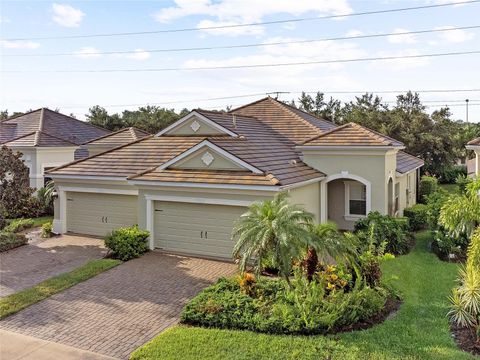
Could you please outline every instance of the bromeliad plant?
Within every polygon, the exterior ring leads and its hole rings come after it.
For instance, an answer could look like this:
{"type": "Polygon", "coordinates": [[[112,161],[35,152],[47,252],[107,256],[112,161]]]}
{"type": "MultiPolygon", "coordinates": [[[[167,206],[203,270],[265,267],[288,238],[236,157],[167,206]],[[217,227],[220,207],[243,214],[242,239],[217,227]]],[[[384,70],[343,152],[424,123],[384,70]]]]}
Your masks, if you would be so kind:
{"type": "Polygon", "coordinates": [[[288,200],[288,195],[285,191],[278,194],[271,200],[253,203],[247,212],[241,216],[234,226],[232,236],[236,243],[233,252],[233,257],[239,261],[239,269],[243,274],[250,263],[255,274],[260,274],[262,260],[270,255],[278,268],[279,274],[289,282],[289,277],[292,271],[292,259],[298,259],[305,248],[312,244],[312,236],[309,230],[313,221],[313,215],[296,205],[292,205],[288,200]]]}

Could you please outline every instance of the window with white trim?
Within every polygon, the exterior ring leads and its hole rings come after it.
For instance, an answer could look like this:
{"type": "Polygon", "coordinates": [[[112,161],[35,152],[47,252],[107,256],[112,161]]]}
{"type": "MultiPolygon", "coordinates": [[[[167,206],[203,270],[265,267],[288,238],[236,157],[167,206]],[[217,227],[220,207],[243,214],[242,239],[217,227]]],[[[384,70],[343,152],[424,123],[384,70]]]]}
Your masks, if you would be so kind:
{"type": "Polygon", "coordinates": [[[366,186],[360,182],[354,181],[349,181],[345,183],[346,192],[345,193],[346,198],[345,205],[346,207],[345,212],[346,216],[366,216],[366,186]]]}

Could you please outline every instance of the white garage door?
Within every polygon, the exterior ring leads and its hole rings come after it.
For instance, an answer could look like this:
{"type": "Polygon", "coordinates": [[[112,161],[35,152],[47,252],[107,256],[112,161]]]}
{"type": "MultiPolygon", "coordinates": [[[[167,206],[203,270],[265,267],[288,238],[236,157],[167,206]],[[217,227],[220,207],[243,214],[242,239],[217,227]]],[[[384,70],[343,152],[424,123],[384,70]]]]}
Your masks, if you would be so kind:
{"type": "Polygon", "coordinates": [[[98,236],[104,236],[116,228],[134,225],[138,223],[137,216],[137,196],[125,195],[72,192],[67,192],[67,231],[83,234],[98,236]]]}
{"type": "Polygon", "coordinates": [[[230,259],[234,245],[231,236],[233,224],[247,209],[244,207],[220,205],[213,205],[175,202],[164,202],[156,201],[154,209],[155,209],[154,224],[155,247],[168,251],[195,255],[230,259]]]}

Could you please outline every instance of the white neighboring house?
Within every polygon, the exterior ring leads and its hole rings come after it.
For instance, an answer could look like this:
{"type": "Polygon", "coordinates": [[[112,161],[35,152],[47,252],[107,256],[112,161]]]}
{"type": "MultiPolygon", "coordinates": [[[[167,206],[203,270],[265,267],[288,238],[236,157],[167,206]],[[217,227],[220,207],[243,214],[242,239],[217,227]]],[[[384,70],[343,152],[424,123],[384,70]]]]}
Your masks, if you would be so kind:
{"type": "Polygon", "coordinates": [[[45,183],[45,171],[88,156],[88,151],[80,146],[86,142],[110,134],[110,131],[45,108],[41,108],[0,122],[0,146],[4,145],[23,154],[23,159],[29,169],[30,177],[30,186],[36,189],[43,187],[45,183]]]}
{"type": "Polygon", "coordinates": [[[480,137],[468,142],[468,143],[466,147],[468,150],[473,150],[475,153],[475,158],[468,161],[467,164],[469,175],[480,177],[480,137]]]}

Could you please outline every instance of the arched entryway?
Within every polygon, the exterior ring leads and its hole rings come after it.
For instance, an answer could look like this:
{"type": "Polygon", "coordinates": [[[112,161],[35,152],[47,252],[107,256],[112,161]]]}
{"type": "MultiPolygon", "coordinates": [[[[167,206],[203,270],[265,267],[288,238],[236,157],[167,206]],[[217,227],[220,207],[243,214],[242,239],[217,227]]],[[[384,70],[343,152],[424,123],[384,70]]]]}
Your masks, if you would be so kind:
{"type": "Polygon", "coordinates": [[[355,221],[367,215],[371,210],[371,186],[370,182],[363,178],[358,176],[346,173],[328,176],[321,184],[322,221],[332,221],[336,223],[340,229],[349,230],[353,229],[355,221]]]}

